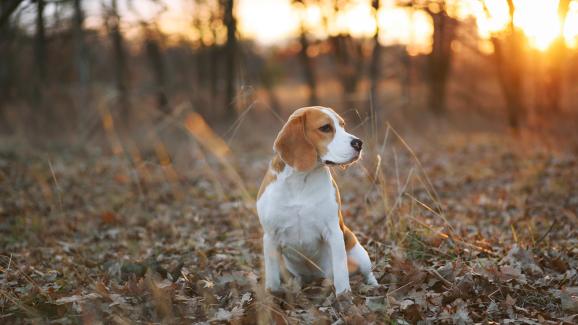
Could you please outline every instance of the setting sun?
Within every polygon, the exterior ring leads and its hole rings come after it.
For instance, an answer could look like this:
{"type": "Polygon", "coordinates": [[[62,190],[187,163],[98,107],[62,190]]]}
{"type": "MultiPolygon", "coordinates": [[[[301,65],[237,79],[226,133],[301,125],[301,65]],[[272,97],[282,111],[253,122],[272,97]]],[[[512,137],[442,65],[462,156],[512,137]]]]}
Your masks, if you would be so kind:
{"type": "MultiPolygon", "coordinates": [[[[380,42],[384,45],[400,44],[406,45],[411,54],[427,53],[430,49],[433,30],[431,17],[422,9],[401,7],[394,1],[384,0],[376,16],[370,0],[350,0],[336,12],[331,1],[309,2],[305,0],[305,5],[287,0],[239,0],[236,6],[239,32],[244,38],[253,39],[264,46],[281,43],[298,36],[302,24],[311,37],[321,39],[331,35],[348,33],[355,37],[371,37],[380,28],[380,42]]],[[[555,0],[513,0],[515,5],[514,26],[522,31],[527,38],[530,46],[542,51],[547,50],[558,37],[563,37],[567,46],[575,49],[578,45],[578,2],[571,0],[564,24],[562,24],[558,10],[559,2],[555,0]]],[[[125,20],[129,21],[158,16],[160,29],[168,35],[185,37],[195,41],[202,37],[207,38],[217,37],[217,40],[207,39],[209,43],[213,41],[220,42],[224,39],[223,31],[218,31],[216,35],[212,36],[195,29],[190,20],[191,14],[199,9],[195,3],[184,3],[179,0],[167,0],[164,9],[159,10],[150,4],[139,4],[134,6],[139,10],[126,9],[125,20]]],[[[510,20],[507,0],[454,0],[448,2],[448,14],[461,20],[467,17],[474,17],[481,38],[486,39],[499,34],[507,28],[510,20]]],[[[92,17],[88,25],[100,26],[100,21],[92,21],[92,17]]]]}
{"type": "MultiPolygon", "coordinates": [[[[427,13],[422,10],[399,7],[394,1],[382,1],[382,5],[376,16],[369,0],[360,0],[350,1],[336,12],[329,2],[305,3],[308,5],[296,4],[289,0],[240,0],[237,5],[239,31],[243,37],[253,39],[264,46],[283,42],[297,36],[302,24],[313,38],[321,38],[342,33],[348,33],[355,37],[371,37],[379,25],[381,32],[379,39],[383,45],[399,44],[406,45],[412,54],[426,53],[430,51],[433,28],[431,19],[427,13]]],[[[557,37],[562,36],[568,46],[573,48],[577,47],[578,27],[578,2],[571,2],[564,25],[562,25],[558,10],[558,0],[514,0],[515,8],[514,25],[525,34],[531,46],[542,51],[547,49],[557,37]]],[[[483,39],[488,39],[504,30],[508,25],[510,20],[507,2],[503,0],[466,0],[464,1],[450,1],[448,7],[450,14],[458,18],[473,17],[477,24],[479,36],[483,39]]],[[[200,33],[191,26],[188,13],[195,11],[194,5],[184,5],[179,1],[167,1],[167,5],[160,17],[160,29],[170,35],[181,35],[194,40],[200,39],[200,33]]],[[[141,16],[147,16],[147,11],[155,13],[153,9],[138,6],[141,10],[141,16]]]]}
{"type": "MultiPolygon", "coordinates": [[[[239,9],[245,18],[240,21],[240,28],[242,32],[263,44],[275,43],[296,35],[302,21],[314,37],[325,37],[327,33],[331,35],[347,32],[357,37],[363,36],[368,37],[372,36],[376,29],[375,16],[369,1],[357,0],[350,3],[339,11],[331,21],[324,23],[323,19],[328,10],[316,4],[310,5],[305,8],[292,6],[289,0],[264,1],[260,0],[242,0],[239,5],[239,9]],[[271,16],[270,12],[284,12],[284,14],[271,16]]],[[[514,0],[515,8],[514,25],[525,34],[531,46],[542,51],[547,49],[561,35],[569,47],[576,47],[578,34],[578,3],[571,1],[564,26],[558,14],[558,1],[548,0],[514,0]]],[[[378,12],[377,21],[381,30],[380,40],[382,44],[406,44],[409,50],[415,54],[429,51],[433,29],[430,17],[423,11],[398,7],[394,2],[385,1],[378,12]]],[[[450,8],[455,9],[452,13],[461,18],[470,16],[476,19],[480,36],[486,39],[506,28],[510,20],[507,2],[501,0],[471,1],[452,1],[450,8]]]]}
{"type": "MultiPolygon", "coordinates": [[[[515,27],[521,30],[527,38],[531,46],[535,48],[543,51],[549,48],[556,39],[561,36],[563,37],[567,46],[574,48],[577,44],[576,40],[578,36],[578,3],[571,2],[563,25],[559,13],[559,2],[554,0],[513,0],[515,10],[513,22],[515,27]]],[[[510,22],[509,11],[507,1],[501,0],[486,0],[484,1],[475,0],[466,2],[465,9],[459,12],[460,19],[466,16],[473,16],[476,20],[480,36],[486,39],[505,30],[510,22]]]]}
{"type": "MultiPolygon", "coordinates": [[[[555,39],[562,35],[568,46],[575,47],[578,34],[578,4],[571,1],[564,26],[562,24],[558,11],[558,1],[548,0],[514,0],[515,9],[514,20],[514,26],[520,29],[528,39],[530,45],[542,51],[548,49],[555,39]]],[[[506,1],[498,0],[487,0],[483,2],[487,8],[484,9],[482,2],[478,1],[472,3],[470,15],[474,16],[476,19],[480,36],[487,38],[502,31],[507,28],[510,20],[508,6],[506,1]]]]}
{"type": "Polygon", "coordinates": [[[548,0],[535,0],[533,1],[516,1],[516,12],[514,18],[514,24],[520,28],[526,35],[533,46],[541,50],[547,49],[551,44],[560,34],[561,26],[557,10],[558,5],[556,1],[548,0]]]}

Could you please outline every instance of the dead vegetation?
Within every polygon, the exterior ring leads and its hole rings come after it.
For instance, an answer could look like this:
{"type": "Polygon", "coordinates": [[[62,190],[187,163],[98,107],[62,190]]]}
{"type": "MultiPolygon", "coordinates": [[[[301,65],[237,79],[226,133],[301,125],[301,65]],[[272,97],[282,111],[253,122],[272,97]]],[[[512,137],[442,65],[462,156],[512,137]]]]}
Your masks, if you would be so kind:
{"type": "Polygon", "coordinates": [[[199,117],[191,114],[181,130],[188,130],[189,138],[156,135],[145,145],[134,140],[114,138],[121,150],[54,148],[42,152],[18,149],[4,142],[0,157],[0,323],[50,322],[59,324],[82,323],[258,323],[415,323],[424,322],[465,324],[475,322],[544,324],[575,323],[578,319],[578,236],[578,160],[575,155],[523,149],[508,136],[482,135],[440,136],[439,142],[425,146],[416,141],[411,147],[390,127],[361,163],[335,173],[342,192],[344,216],[372,255],[380,288],[368,288],[357,277],[353,277],[351,302],[335,299],[329,283],[312,283],[301,289],[288,282],[285,297],[269,296],[261,285],[261,233],[252,201],[269,158],[270,138],[255,142],[250,137],[240,142],[222,141],[199,117]]]}

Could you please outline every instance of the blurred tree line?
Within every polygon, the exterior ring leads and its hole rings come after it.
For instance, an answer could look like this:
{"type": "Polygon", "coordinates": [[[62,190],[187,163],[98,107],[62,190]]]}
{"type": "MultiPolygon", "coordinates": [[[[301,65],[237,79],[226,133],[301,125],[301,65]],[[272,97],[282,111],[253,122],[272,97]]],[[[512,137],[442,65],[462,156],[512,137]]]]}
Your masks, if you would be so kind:
{"type": "MultiPolygon", "coordinates": [[[[141,19],[129,25],[123,18],[122,3],[130,10],[134,5],[132,0],[100,0],[102,28],[86,28],[86,0],[2,0],[0,4],[0,128],[6,133],[15,132],[14,120],[27,120],[37,131],[46,128],[75,128],[91,134],[98,126],[99,110],[109,106],[118,122],[128,127],[137,115],[150,114],[148,107],[161,114],[171,114],[184,102],[211,121],[233,121],[240,112],[260,102],[278,114],[283,110],[309,104],[332,106],[345,110],[356,109],[363,118],[370,117],[377,129],[378,117],[415,108],[439,117],[446,115],[448,110],[502,116],[513,130],[546,117],[575,111],[571,104],[576,96],[575,82],[578,75],[576,51],[568,49],[561,34],[546,51],[541,52],[530,47],[524,34],[513,24],[516,8],[513,0],[503,0],[508,7],[510,20],[508,27],[491,35],[492,52],[481,52],[475,19],[457,17],[456,1],[426,0],[398,0],[397,5],[408,10],[425,12],[431,18],[432,28],[431,51],[427,54],[410,53],[406,44],[382,46],[380,35],[387,32],[378,25],[372,37],[355,37],[347,31],[332,34],[327,27],[347,6],[349,0],[292,0],[293,7],[302,13],[310,4],[322,7],[324,38],[316,37],[301,14],[298,36],[289,42],[264,48],[240,36],[235,0],[191,0],[190,24],[197,36],[194,40],[164,34],[158,24],[165,5],[162,0],[146,0],[159,8],[157,18],[141,19]],[[303,86],[307,93],[294,94],[291,85],[303,86]],[[139,31],[129,36],[128,29],[139,31]]],[[[558,12],[563,29],[571,0],[560,0],[558,12]]],[[[368,0],[376,21],[384,0],[368,0]]],[[[492,15],[484,0],[479,0],[488,16],[492,15]]]]}

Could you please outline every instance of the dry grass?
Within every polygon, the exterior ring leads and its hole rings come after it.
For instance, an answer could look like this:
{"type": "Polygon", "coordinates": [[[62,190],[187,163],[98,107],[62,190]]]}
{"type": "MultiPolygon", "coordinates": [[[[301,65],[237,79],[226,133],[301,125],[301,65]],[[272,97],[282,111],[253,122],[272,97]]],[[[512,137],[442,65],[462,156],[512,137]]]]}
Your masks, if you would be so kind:
{"type": "Polygon", "coordinates": [[[107,145],[42,151],[23,150],[4,142],[0,158],[0,316],[0,323],[50,322],[63,323],[198,323],[202,322],[263,323],[332,323],[341,319],[347,323],[415,323],[421,321],[464,323],[512,319],[554,323],[575,321],[576,303],[571,293],[577,285],[578,163],[576,156],[520,149],[514,139],[501,135],[439,134],[436,141],[411,137],[412,144],[389,125],[381,132],[363,135],[370,142],[363,161],[344,171],[336,169],[336,178],[341,187],[345,219],[368,249],[374,262],[380,288],[366,288],[357,276],[352,279],[352,304],[336,299],[328,282],[312,283],[300,289],[288,282],[284,297],[270,296],[262,289],[261,235],[253,199],[268,162],[273,134],[268,128],[256,130],[248,114],[221,138],[198,115],[183,109],[131,136],[117,131],[109,112],[100,109],[107,145]]]}

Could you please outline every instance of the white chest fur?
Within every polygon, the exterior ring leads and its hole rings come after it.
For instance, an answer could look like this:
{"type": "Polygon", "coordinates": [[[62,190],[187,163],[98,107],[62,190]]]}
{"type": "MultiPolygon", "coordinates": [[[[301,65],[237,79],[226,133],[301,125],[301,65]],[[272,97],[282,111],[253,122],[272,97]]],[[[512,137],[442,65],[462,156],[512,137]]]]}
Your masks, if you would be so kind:
{"type": "Polygon", "coordinates": [[[333,227],[339,227],[338,212],[338,207],[335,197],[335,191],[332,185],[331,177],[326,167],[320,167],[308,173],[295,172],[291,167],[287,166],[278,176],[276,180],[269,185],[257,203],[257,209],[261,223],[265,232],[271,236],[282,247],[287,245],[302,246],[313,244],[326,238],[329,229],[333,227]]]}
{"type": "MultiPolygon", "coordinates": [[[[308,173],[295,172],[291,167],[286,166],[284,170],[277,175],[277,179],[269,185],[257,203],[257,209],[264,232],[264,249],[266,257],[266,269],[277,269],[279,261],[270,255],[280,252],[289,271],[294,275],[301,278],[308,279],[319,277],[328,277],[333,278],[338,292],[349,290],[349,285],[343,234],[340,229],[339,224],[338,207],[330,173],[326,167],[320,167],[308,173]]],[[[267,286],[276,287],[275,283],[267,286]]]]}

